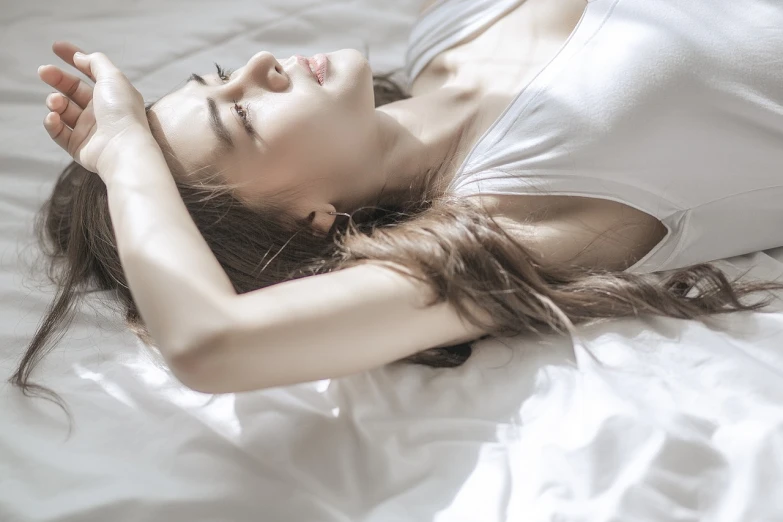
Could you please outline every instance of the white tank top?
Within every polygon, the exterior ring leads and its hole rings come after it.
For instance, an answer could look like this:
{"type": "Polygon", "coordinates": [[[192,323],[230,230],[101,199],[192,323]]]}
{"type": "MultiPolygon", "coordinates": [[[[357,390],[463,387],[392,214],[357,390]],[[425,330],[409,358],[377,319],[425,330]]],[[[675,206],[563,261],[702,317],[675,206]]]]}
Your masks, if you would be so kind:
{"type": "MultiPolygon", "coordinates": [[[[449,188],[459,196],[479,193],[569,195],[601,198],[620,202],[659,218],[669,231],[663,240],[627,271],[646,273],[672,269],[783,245],[783,0],[591,0],[575,29],[554,58],[528,83],[477,142],[457,172],[449,188]]],[[[440,0],[424,12],[411,31],[406,61],[409,86],[433,57],[481,30],[521,4],[524,0],[440,0]]]]}

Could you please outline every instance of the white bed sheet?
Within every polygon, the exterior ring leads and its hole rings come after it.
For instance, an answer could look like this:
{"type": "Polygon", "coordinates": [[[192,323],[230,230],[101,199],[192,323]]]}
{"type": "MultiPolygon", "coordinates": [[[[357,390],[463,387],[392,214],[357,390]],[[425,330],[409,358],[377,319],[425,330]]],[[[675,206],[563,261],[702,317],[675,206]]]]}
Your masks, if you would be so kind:
{"type": "MultiPolygon", "coordinates": [[[[133,521],[618,521],[665,520],[764,521],[783,520],[783,307],[776,313],[742,313],[714,320],[714,326],[672,319],[622,320],[579,330],[595,355],[617,372],[598,366],[583,348],[556,337],[489,340],[462,368],[387,367],[348,378],[214,398],[186,390],[152,360],[118,321],[101,307],[84,307],[59,345],[34,376],[63,395],[74,415],[75,427],[69,438],[63,415],[49,403],[26,399],[8,385],[0,385],[0,522],[45,521],[116,522],[133,521]]],[[[36,79],[36,66],[55,61],[48,48],[54,39],[71,39],[89,50],[102,50],[115,60],[149,99],[157,98],[194,71],[207,71],[213,60],[232,68],[262,48],[283,56],[368,46],[374,70],[401,66],[407,37],[420,0],[328,2],[297,0],[280,3],[171,0],[164,2],[91,0],[16,2],[3,0],[0,15],[0,250],[0,369],[5,379],[29,340],[54,291],[30,278],[32,218],[68,158],[47,138],[41,125],[48,88],[36,79]]],[[[752,266],[751,277],[771,279],[783,276],[783,248],[725,260],[718,264],[732,276],[752,266]]]]}

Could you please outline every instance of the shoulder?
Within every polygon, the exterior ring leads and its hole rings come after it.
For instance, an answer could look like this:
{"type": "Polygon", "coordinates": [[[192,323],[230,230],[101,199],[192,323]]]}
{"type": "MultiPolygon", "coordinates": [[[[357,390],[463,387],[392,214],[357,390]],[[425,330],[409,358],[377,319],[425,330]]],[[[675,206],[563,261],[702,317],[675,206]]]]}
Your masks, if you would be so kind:
{"type": "Polygon", "coordinates": [[[627,205],[612,200],[589,197],[546,195],[482,195],[471,199],[481,204],[503,229],[539,255],[542,260],[553,263],[566,263],[592,268],[599,268],[621,271],[631,266],[645,255],[666,236],[667,229],[657,218],[627,205]]]}

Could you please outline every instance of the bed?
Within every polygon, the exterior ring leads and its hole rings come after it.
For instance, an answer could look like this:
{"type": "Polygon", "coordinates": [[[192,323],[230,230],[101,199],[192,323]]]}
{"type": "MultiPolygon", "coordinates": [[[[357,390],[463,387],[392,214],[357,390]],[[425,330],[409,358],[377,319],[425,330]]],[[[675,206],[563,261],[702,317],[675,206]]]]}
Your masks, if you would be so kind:
{"type": "MultiPolygon", "coordinates": [[[[261,521],[743,521],[783,521],[783,300],[761,312],[733,314],[704,323],[656,317],[618,320],[579,329],[578,343],[554,335],[483,340],[466,366],[445,370],[408,366],[390,366],[353,376],[249,393],[208,396],[185,389],[123,327],[119,319],[96,299],[82,305],[67,333],[33,376],[60,393],[73,413],[73,429],[59,409],[46,401],[27,399],[8,384],[0,384],[0,522],[261,521]]],[[[54,39],[69,39],[89,51],[102,50],[116,62],[149,100],[158,98],[194,72],[208,71],[214,61],[233,68],[262,48],[282,57],[353,47],[366,52],[376,72],[402,67],[408,34],[421,0],[290,1],[277,3],[252,1],[150,0],[38,0],[34,2],[4,2],[0,14],[0,177],[0,368],[5,382],[47,308],[54,291],[36,271],[31,219],[69,158],[49,140],[41,124],[47,87],[35,76],[38,64],[57,63],[49,48],[54,39]]],[[[718,261],[729,276],[783,280],[783,247],[718,261]]]]}

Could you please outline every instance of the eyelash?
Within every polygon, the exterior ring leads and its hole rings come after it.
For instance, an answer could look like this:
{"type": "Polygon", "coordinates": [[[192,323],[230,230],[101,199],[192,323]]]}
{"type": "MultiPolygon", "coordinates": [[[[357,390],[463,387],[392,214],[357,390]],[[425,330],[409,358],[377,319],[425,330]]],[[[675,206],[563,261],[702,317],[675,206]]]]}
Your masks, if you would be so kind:
{"type": "Polygon", "coordinates": [[[250,123],[250,113],[245,107],[241,105],[234,99],[234,109],[238,116],[242,119],[245,129],[252,134],[255,131],[250,123]]]}
{"type": "MultiPolygon", "coordinates": [[[[249,111],[235,100],[233,100],[233,108],[242,121],[245,128],[249,133],[253,134],[254,130],[250,122],[250,115],[249,111]]],[[[228,81],[234,70],[229,69],[223,69],[219,64],[215,63],[218,77],[224,82],[228,81]]]]}
{"type": "Polygon", "coordinates": [[[223,69],[219,64],[215,63],[214,65],[216,66],[217,72],[219,78],[224,81],[228,81],[229,78],[233,72],[233,70],[229,69],[223,69]]]}

